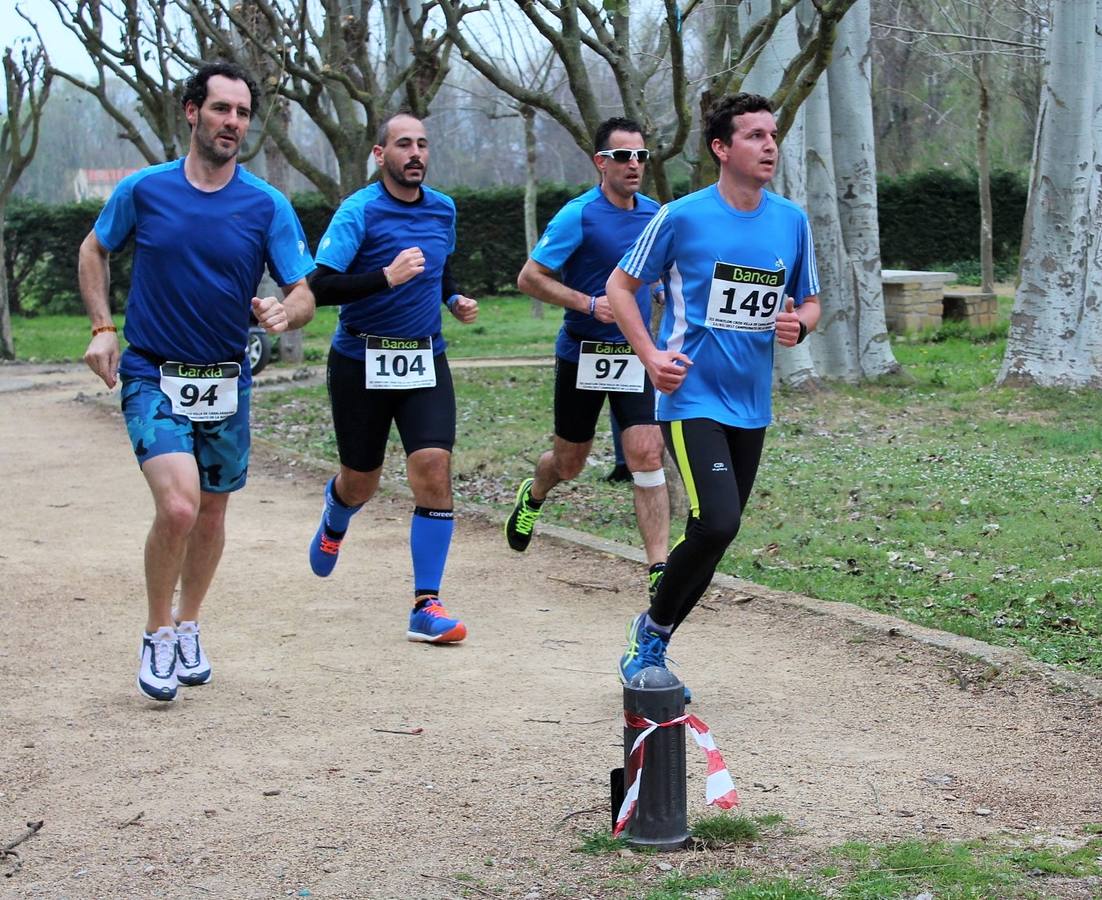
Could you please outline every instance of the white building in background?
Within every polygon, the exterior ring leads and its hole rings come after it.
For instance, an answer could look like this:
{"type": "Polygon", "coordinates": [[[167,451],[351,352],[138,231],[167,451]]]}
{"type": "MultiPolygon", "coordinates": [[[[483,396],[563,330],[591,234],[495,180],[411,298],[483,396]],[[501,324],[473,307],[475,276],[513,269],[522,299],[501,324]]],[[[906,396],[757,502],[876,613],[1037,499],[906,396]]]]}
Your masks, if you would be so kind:
{"type": "Polygon", "coordinates": [[[79,201],[96,198],[106,200],[120,181],[128,175],[136,171],[136,168],[106,168],[100,169],[82,168],[77,170],[73,179],[73,187],[75,199],[79,201]]]}

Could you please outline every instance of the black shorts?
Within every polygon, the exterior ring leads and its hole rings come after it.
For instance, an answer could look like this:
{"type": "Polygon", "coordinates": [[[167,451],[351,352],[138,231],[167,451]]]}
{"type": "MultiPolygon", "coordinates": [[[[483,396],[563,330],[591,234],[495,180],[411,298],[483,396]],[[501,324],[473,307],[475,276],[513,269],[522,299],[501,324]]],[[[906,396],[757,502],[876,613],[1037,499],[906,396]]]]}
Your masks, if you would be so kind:
{"type": "Polygon", "coordinates": [[[643,393],[634,393],[615,391],[581,390],[576,387],[578,363],[556,358],[554,398],[554,426],[556,436],[572,443],[586,443],[593,439],[601,409],[607,395],[611,410],[621,429],[643,424],[656,425],[654,392],[649,376],[645,376],[643,393]]]}
{"type": "Polygon", "coordinates": [[[406,455],[425,448],[453,449],[456,429],[455,393],[445,353],[434,355],[436,382],[434,387],[402,390],[370,389],[365,388],[365,362],[347,357],[331,348],[328,359],[327,382],[340,461],[347,468],[360,472],[373,471],[382,465],[392,422],[396,424],[406,455]]]}

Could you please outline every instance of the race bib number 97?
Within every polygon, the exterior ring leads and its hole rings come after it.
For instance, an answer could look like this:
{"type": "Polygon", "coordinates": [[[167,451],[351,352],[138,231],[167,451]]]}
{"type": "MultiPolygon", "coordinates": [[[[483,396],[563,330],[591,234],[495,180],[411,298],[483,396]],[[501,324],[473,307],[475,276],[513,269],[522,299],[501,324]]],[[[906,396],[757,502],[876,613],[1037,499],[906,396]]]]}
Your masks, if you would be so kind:
{"type": "Polygon", "coordinates": [[[436,384],[431,338],[402,338],[367,336],[365,359],[366,389],[408,389],[432,387],[436,384]]]}
{"type": "Polygon", "coordinates": [[[577,389],[641,393],[644,389],[645,368],[638,356],[633,353],[630,344],[582,341],[580,351],[576,382],[577,389]]]}
{"type": "Polygon", "coordinates": [[[708,300],[706,325],[722,329],[757,332],[774,330],[776,314],[781,309],[786,279],[786,269],[768,270],[715,262],[708,300]]]}
{"type": "Polygon", "coordinates": [[[193,364],[170,362],[160,366],[160,389],[171,401],[173,414],[185,416],[192,421],[219,421],[233,415],[238,409],[238,381],[241,365],[231,362],[212,364],[193,364]]]}

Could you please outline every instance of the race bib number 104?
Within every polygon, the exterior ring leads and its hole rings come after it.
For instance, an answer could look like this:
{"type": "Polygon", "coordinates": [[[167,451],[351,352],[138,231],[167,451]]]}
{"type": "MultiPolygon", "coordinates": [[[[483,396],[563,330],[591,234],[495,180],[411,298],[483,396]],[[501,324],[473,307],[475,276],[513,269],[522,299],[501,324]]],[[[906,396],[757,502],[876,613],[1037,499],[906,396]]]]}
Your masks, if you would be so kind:
{"type": "Polygon", "coordinates": [[[768,270],[715,262],[708,300],[706,326],[731,330],[758,332],[774,330],[777,313],[782,307],[786,274],[785,269],[768,270]]]}
{"type": "Polygon", "coordinates": [[[436,383],[431,337],[423,338],[403,338],[367,336],[365,359],[366,389],[407,389],[433,387],[436,383]]]}

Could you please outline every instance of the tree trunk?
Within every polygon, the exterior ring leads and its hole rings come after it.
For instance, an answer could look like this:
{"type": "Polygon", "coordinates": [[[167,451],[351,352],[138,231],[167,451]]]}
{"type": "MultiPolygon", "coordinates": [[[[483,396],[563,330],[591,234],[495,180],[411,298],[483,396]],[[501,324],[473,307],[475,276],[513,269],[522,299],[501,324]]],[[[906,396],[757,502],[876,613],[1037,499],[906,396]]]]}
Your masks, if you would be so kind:
{"type": "MultiPolygon", "coordinates": [[[[520,108],[524,126],[526,157],[526,175],[524,199],[524,224],[526,248],[529,257],[534,249],[538,239],[537,212],[538,187],[536,178],[537,146],[535,131],[535,108],[525,105],[520,108]]],[[[531,313],[533,318],[542,319],[544,314],[544,303],[536,298],[531,299],[531,313]]]]}
{"type": "Polygon", "coordinates": [[[981,289],[985,293],[994,293],[993,230],[993,213],[990,186],[990,158],[988,140],[990,117],[990,65],[988,53],[982,51],[973,55],[973,71],[978,87],[978,107],[976,131],[977,172],[981,214],[980,233],[981,289]]]}
{"type": "Polygon", "coordinates": [[[1046,75],[1041,101],[1023,240],[1020,276],[1006,352],[998,381],[1009,386],[1102,387],[1102,258],[1097,247],[1102,228],[1102,198],[1098,189],[1098,162],[1102,149],[1102,2],[1056,3],[1046,58],[1046,75]]]}
{"type": "Polygon", "coordinates": [[[831,107],[829,93],[830,73],[822,77],[804,105],[805,123],[807,138],[807,204],[815,245],[820,287],[821,319],[815,335],[808,341],[817,370],[825,375],[848,382],[857,382],[861,379],[856,324],[857,312],[852,280],[848,276],[848,260],[838,208],[830,119],[831,107]]]}
{"type": "MultiPolygon", "coordinates": [[[[762,52],[742,84],[742,90],[770,96],[776,91],[782,80],[787,64],[799,51],[798,25],[795,15],[789,15],[779,22],[772,38],[762,52]]],[[[794,122],[779,147],[780,157],[778,171],[769,189],[806,208],[807,203],[807,189],[805,151],[805,116],[802,107],[796,113],[794,122]]],[[[818,378],[810,351],[811,343],[805,343],[775,354],[775,372],[780,383],[796,388],[812,388],[818,386],[818,378]]],[[[755,0],[746,12],[749,25],[768,11],[762,0],[755,0]]]]}
{"type": "Polygon", "coordinates": [[[843,276],[848,288],[845,296],[855,313],[851,320],[856,369],[863,378],[876,378],[900,371],[891,348],[885,320],[880,257],[874,127],[872,117],[870,47],[870,0],[857,0],[838,25],[833,59],[828,69],[831,142],[833,153],[833,171],[841,232],[845,247],[843,276]]]}
{"type": "Polygon", "coordinates": [[[12,361],[15,357],[11,320],[6,267],[4,263],[5,257],[4,224],[5,226],[6,210],[0,205],[0,358],[12,361]]]}

